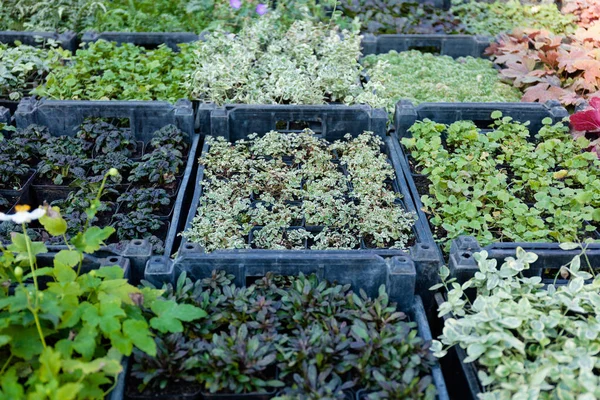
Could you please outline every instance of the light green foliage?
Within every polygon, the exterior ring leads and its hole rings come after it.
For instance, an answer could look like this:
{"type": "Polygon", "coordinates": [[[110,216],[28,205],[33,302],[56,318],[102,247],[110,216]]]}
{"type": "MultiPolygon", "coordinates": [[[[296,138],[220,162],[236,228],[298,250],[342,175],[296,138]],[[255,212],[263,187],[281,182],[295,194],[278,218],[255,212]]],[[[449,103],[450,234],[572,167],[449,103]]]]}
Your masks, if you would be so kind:
{"type": "Polygon", "coordinates": [[[520,101],[521,94],[519,90],[500,81],[499,75],[489,60],[469,57],[456,59],[448,56],[434,55],[413,50],[399,53],[392,51],[386,54],[366,56],[362,61],[370,81],[364,86],[367,91],[375,90],[379,98],[385,100],[387,110],[393,113],[395,103],[401,99],[411,100],[415,105],[424,102],[503,102],[520,101]]]}
{"type": "MultiPolygon", "coordinates": [[[[5,248],[0,243],[0,399],[103,399],[114,386],[118,374],[122,373],[121,357],[131,355],[134,347],[153,357],[157,352],[148,321],[144,318],[143,309],[172,311],[168,317],[159,314],[149,322],[151,326],[159,325],[161,332],[172,332],[182,325],[179,321],[189,321],[201,318],[207,313],[192,305],[179,306],[161,297],[162,291],[150,288],[138,289],[128,283],[120,266],[108,266],[81,273],[85,253],[93,254],[114,231],[112,227],[100,228],[86,225],[84,230],[66,244],[67,248],[51,256],[43,242],[32,242],[27,234],[13,232],[10,244],[5,248]]],[[[57,208],[46,207],[39,221],[50,236],[64,237],[68,225],[57,208]]],[[[99,199],[108,176],[106,174],[97,196],[86,211],[92,221],[100,205],[99,199]]],[[[26,231],[24,223],[21,230],[26,231]]]]}
{"type": "Polygon", "coordinates": [[[205,42],[200,42],[195,53],[195,70],[191,76],[190,89],[193,98],[217,103],[276,104],[321,104],[329,101],[350,102],[363,90],[359,80],[361,68],[358,62],[360,55],[360,38],[357,32],[343,31],[343,40],[338,30],[330,30],[330,26],[306,21],[296,21],[287,31],[274,28],[278,15],[266,15],[255,23],[247,25],[237,36],[214,32],[205,42]]]}
{"type": "Polygon", "coordinates": [[[32,89],[43,83],[46,76],[49,72],[60,66],[62,58],[66,58],[70,57],[70,52],[59,48],[53,43],[49,43],[49,47],[45,49],[25,45],[15,42],[16,46],[0,43],[0,98],[18,101],[23,97],[29,94],[32,89]]]}
{"type": "Polygon", "coordinates": [[[498,1],[490,3],[473,0],[453,0],[452,12],[461,20],[466,27],[466,33],[494,36],[503,32],[510,32],[515,28],[522,27],[536,29],[545,29],[557,34],[573,32],[576,28],[573,15],[563,15],[555,4],[521,4],[520,0],[498,1]]]}
{"type": "Polygon", "coordinates": [[[89,44],[87,48],[78,50],[69,64],[62,68],[54,70],[48,77],[46,84],[33,92],[39,95],[55,99],[93,100],[161,100],[173,102],[188,96],[182,83],[193,69],[193,44],[181,44],[181,52],[176,52],[163,45],[153,50],[148,50],[130,43],[119,45],[102,40],[89,44]]]}
{"type": "Polygon", "coordinates": [[[425,212],[429,214],[431,224],[441,233],[438,238],[448,246],[450,240],[460,235],[473,235],[483,245],[496,241],[534,242],[547,241],[576,241],[595,229],[600,217],[600,163],[595,154],[583,151],[589,146],[589,141],[584,138],[573,140],[567,127],[560,123],[552,126],[550,117],[543,121],[545,125],[536,137],[536,145],[528,140],[529,132],[526,126],[507,117],[502,118],[500,112],[494,112],[491,116],[496,119],[490,132],[482,134],[471,121],[460,121],[448,126],[427,120],[417,123],[410,128],[413,138],[402,140],[416,162],[416,171],[425,175],[430,180],[429,193],[421,193],[425,212]]]}
{"type": "Polygon", "coordinates": [[[240,140],[233,145],[221,138],[210,139],[210,151],[200,162],[205,166],[201,204],[190,229],[183,234],[188,240],[199,243],[207,250],[256,247],[266,249],[304,249],[304,239],[313,239],[314,243],[308,246],[314,249],[358,249],[361,237],[369,247],[390,248],[405,248],[412,234],[411,230],[415,217],[398,204],[399,195],[392,190],[391,183],[395,176],[385,154],[381,153],[382,140],[368,131],[354,139],[347,135],[344,141],[338,141],[331,145],[324,140],[316,138],[309,129],[300,134],[271,132],[258,139],[255,134],[247,141],[240,140]],[[300,228],[289,230],[290,226],[321,227],[313,232],[300,228]],[[253,232],[253,240],[250,244],[248,235],[254,226],[262,226],[260,230],[253,232]]]}
{"type": "Polygon", "coordinates": [[[104,4],[106,11],[98,10],[88,22],[86,28],[97,31],[168,32],[193,32],[198,33],[220,29],[234,33],[238,31],[246,23],[256,19],[265,18],[256,13],[256,6],[260,3],[268,4],[269,12],[278,12],[280,16],[275,22],[279,26],[290,26],[295,20],[321,17],[324,12],[323,7],[325,2],[319,2],[312,0],[279,0],[275,6],[272,1],[245,0],[241,2],[241,9],[232,8],[228,0],[137,0],[133,2],[128,0],[112,0],[104,4]]]}
{"type": "Polygon", "coordinates": [[[461,285],[452,279],[448,280],[448,270],[443,271],[442,277],[448,292],[447,301],[439,307],[439,316],[454,313],[445,323],[442,335],[433,344],[432,348],[437,356],[445,356],[448,347],[457,345],[466,350],[467,357],[464,362],[476,362],[479,378],[484,387],[484,391],[479,398],[483,400],[533,398],[545,400],[561,398],[593,399],[600,398],[600,379],[595,372],[600,348],[600,322],[598,318],[600,278],[580,269],[581,259],[579,255],[561,269],[572,277],[567,285],[543,287],[540,277],[524,278],[523,274],[537,259],[537,255],[517,248],[516,258],[508,257],[499,269],[496,260],[490,260],[486,251],[474,254],[479,270],[473,278],[461,285]],[[475,299],[469,300],[463,291],[468,288],[477,292],[475,299]]]}

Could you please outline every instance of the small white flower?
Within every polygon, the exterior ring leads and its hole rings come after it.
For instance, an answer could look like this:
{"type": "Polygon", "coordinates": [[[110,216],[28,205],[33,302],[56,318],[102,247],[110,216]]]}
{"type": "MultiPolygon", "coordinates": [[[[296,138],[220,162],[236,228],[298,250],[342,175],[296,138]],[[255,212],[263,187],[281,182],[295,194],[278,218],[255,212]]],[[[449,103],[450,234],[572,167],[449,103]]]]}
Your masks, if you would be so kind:
{"type": "Polygon", "coordinates": [[[15,207],[16,213],[11,215],[5,214],[0,212],[0,221],[11,221],[16,224],[20,224],[27,223],[31,222],[32,220],[36,220],[46,214],[46,210],[42,208],[38,208],[31,212],[28,211],[32,208],[28,205],[17,205],[15,207]]]}

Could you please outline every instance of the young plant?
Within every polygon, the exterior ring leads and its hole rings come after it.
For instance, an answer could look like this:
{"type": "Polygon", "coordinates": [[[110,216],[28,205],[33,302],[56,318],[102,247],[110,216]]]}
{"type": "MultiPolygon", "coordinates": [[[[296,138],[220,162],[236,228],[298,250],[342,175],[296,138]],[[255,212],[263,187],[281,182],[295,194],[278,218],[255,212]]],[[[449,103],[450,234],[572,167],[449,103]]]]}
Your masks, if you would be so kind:
{"type": "Polygon", "coordinates": [[[180,151],[170,147],[162,147],[154,150],[150,153],[146,154],[142,157],[142,161],[137,164],[132,170],[129,177],[129,181],[138,184],[148,183],[166,186],[174,183],[180,172],[180,168],[184,165],[184,160],[180,151]]]}
{"type": "Polygon", "coordinates": [[[153,133],[153,137],[150,142],[150,146],[154,149],[157,149],[165,147],[171,147],[184,155],[188,147],[188,143],[184,140],[189,136],[173,125],[167,125],[159,130],[153,133]]]}
{"type": "MultiPolygon", "coordinates": [[[[17,41],[15,45],[0,43],[0,82],[0,98],[10,100],[17,101],[26,96],[35,88],[41,85],[49,73],[60,66],[62,58],[70,58],[70,52],[59,48],[56,43],[49,43],[48,48],[39,48],[21,44],[17,41]]],[[[3,6],[0,5],[0,13],[3,6]]]]}
{"type": "Polygon", "coordinates": [[[357,248],[362,240],[367,248],[405,248],[411,239],[414,214],[405,211],[399,202],[400,196],[394,191],[393,182],[395,178],[394,170],[381,150],[383,141],[368,131],[355,138],[347,135],[344,139],[331,144],[314,136],[312,131],[306,130],[301,133],[281,133],[272,131],[259,138],[253,134],[246,140],[231,144],[221,138],[209,139],[210,148],[200,161],[204,166],[203,192],[198,213],[190,228],[182,234],[191,241],[199,243],[208,251],[226,248],[297,249],[312,248],[316,249],[337,248],[357,248]],[[317,233],[309,232],[316,228],[317,233]]]}
{"type": "Polygon", "coordinates": [[[162,227],[164,226],[164,222],[158,219],[147,209],[140,209],[142,210],[133,211],[125,214],[121,213],[115,214],[113,218],[119,240],[144,238],[154,233],[162,227]]]}
{"type": "Polygon", "coordinates": [[[94,150],[96,154],[100,154],[121,153],[130,157],[135,150],[136,146],[135,138],[129,129],[122,129],[101,120],[82,124],[77,136],[87,142],[89,146],[94,150]]]}
{"type": "Polygon", "coordinates": [[[68,155],[57,153],[48,152],[46,156],[38,165],[38,176],[41,178],[45,178],[50,180],[56,185],[62,185],[73,180],[84,179],[86,174],[86,169],[89,165],[89,160],[83,159],[79,156],[75,155],[68,155]]]}
{"type": "MultiPolygon", "coordinates": [[[[205,388],[212,393],[263,393],[278,387],[283,387],[283,383],[275,378],[275,365],[277,352],[273,341],[267,341],[263,334],[250,335],[247,326],[244,324],[237,328],[232,327],[229,333],[215,334],[209,346],[208,351],[201,355],[202,372],[197,376],[203,383],[205,388]]],[[[279,339],[275,338],[275,342],[279,339]]]]}
{"type": "Polygon", "coordinates": [[[127,209],[136,211],[145,210],[155,213],[159,211],[165,207],[170,205],[171,201],[167,193],[164,189],[148,188],[131,188],[130,190],[120,195],[117,201],[127,208],[127,209]]]}
{"type": "MultiPolygon", "coordinates": [[[[597,324],[596,301],[600,278],[593,273],[582,271],[581,261],[587,259],[584,246],[582,252],[560,269],[572,277],[567,285],[556,286],[552,283],[546,287],[539,276],[529,277],[524,276],[538,258],[536,254],[517,248],[516,257],[507,257],[499,268],[495,259],[489,259],[486,250],[474,254],[479,270],[474,276],[462,285],[449,278],[450,271],[444,266],[441,271],[442,285],[447,291],[447,299],[438,309],[440,317],[453,313],[446,321],[442,334],[432,347],[438,357],[444,356],[450,347],[457,345],[466,350],[465,363],[473,363],[478,371],[478,377],[483,387],[481,398],[513,398],[532,395],[539,398],[553,398],[566,393],[574,398],[595,398],[598,394],[598,376],[593,372],[598,340],[597,334],[592,334],[597,324]],[[475,297],[468,298],[465,292],[466,288],[474,292],[475,297]]],[[[561,248],[572,250],[578,247],[572,243],[562,244],[561,248]]]]}
{"type": "Polygon", "coordinates": [[[590,147],[590,142],[583,137],[573,140],[567,127],[560,123],[553,125],[549,117],[542,121],[544,125],[536,136],[535,144],[530,141],[527,125],[516,122],[497,111],[491,114],[495,120],[489,132],[483,133],[470,121],[460,121],[448,126],[427,120],[417,123],[410,128],[413,138],[401,140],[414,159],[413,172],[425,175],[431,183],[420,193],[425,212],[430,215],[429,219],[439,240],[448,248],[450,240],[461,235],[473,235],[483,246],[495,241],[534,242],[579,240],[594,231],[600,219],[600,193],[598,189],[600,162],[594,153],[582,151],[590,147]]]}
{"type": "MultiPolygon", "coordinates": [[[[11,398],[46,397],[49,392],[61,398],[84,399],[103,399],[116,383],[117,374],[122,373],[121,358],[130,355],[134,347],[152,356],[156,355],[156,347],[150,331],[151,326],[164,332],[175,332],[177,327],[165,325],[165,311],[175,304],[160,297],[160,292],[149,288],[139,289],[128,284],[121,266],[105,267],[81,274],[85,254],[94,254],[115,230],[111,227],[100,228],[88,225],[66,244],[67,248],[53,255],[51,267],[38,258],[48,251],[43,243],[32,241],[27,233],[27,224],[38,219],[50,235],[60,237],[66,233],[67,225],[58,208],[45,206],[30,212],[28,206],[20,205],[12,216],[0,212],[0,221],[9,221],[20,226],[24,233],[14,232],[7,247],[0,246],[0,335],[4,345],[0,349],[2,380],[0,387],[0,395],[11,398]],[[155,309],[157,315],[148,321],[142,315],[140,307],[155,309]],[[29,371],[26,377],[22,375],[23,368],[29,371]],[[44,276],[44,287],[39,279],[44,276]]],[[[188,312],[169,317],[168,321],[200,318],[202,310],[192,307],[188,312]]],[[[86,211],[90,221],[94,218],[106,180],[106,175],[92,204],[86,211]]],[[[117,170],[111,170],[109,174],[116,174],[117,170]]]]}

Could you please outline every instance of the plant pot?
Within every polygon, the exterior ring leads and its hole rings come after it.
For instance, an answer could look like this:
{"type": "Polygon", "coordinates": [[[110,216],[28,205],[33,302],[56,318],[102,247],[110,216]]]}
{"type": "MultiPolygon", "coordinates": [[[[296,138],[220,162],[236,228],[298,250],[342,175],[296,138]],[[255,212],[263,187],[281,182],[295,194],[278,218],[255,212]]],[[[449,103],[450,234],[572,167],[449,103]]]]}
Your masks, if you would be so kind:
{"type": "Polygon", "coordinates": [[[138,400],[191,400],[202,399],[201,386],[199,385],[195,386],[184,382],[176,385],[174,384],[172,388],[166,387],[169,389],[178,389],[171,392],[164,391],[162,392],[147,393],[148,391],[138,393],[134,385],[130,385],[136,380],[130,380],[125,395],[125,399],[138,400]],[[193,389],[190,391],[185,391],[188,389],[193,389]]]}
{"type": "Polygon", "coordinates": [[[22,195],[31,185],[36,175],[36,170],[30,169],[28,175],[21,180],[21,185],[19,189],[0,189],[0,195],[6,196],[14,196],[18,197],[22,195]]]}
{"type": "Polygon", "coordinates": [[[229,400],[245,399],[248,400],[266,400],[270,399],[274,397],[276,392],[272,391],[273,392],[261,393],[257,393],[235,394],[226,394],[212,393],[202,392],[202,399],[229,400]]]}
{"type": "Polygon", "coordinates": [[[33,190],[33,197],[37,204],[41,204],[45,201],[50,204],[54,201],[59,200],[63,200],[67,198],[69,194],[75,189],[69,186],[59,185],[37,185],[33,184],[31,186],[33,190]]]}

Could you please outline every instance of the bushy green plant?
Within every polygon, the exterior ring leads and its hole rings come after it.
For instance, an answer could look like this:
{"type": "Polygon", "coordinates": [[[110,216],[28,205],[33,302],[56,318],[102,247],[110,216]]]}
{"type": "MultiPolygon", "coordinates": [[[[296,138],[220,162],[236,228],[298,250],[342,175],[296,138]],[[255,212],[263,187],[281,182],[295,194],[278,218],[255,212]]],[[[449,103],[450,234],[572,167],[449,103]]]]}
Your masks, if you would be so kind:
{"type": "Polygon", "coordinates": [[[181,44],[181,51],[176,52],[163,45],[151,51],[129,43],[120,44],[100,40],[89,44],[84,49],[79,49],[67,65],[54,70],[48,76],[45,85],[36,89],[33,93],[55,99],[94,100],[161,100],[174,102],[182,98],[189,98],[183,84],[186,78],[193,70],[193,52],[194,44],[181,44]]]}
{"type": "MultiPolygon", "coordinates": [[[[67,399],[102,399],[115,385],[118,374],[122,373],[121,358],[130,355],[134,347],[152,356],[156,355],[156,346],[151,334],[150,327],[164,333],[177,332],[177,325],[169,322],[202,318],[202,310],[190,305],[177,315],[166,314],[176,303],[160,297],[160,291],[149,288],[139,289],[127,283],[122,267],[117,266],[105,267],[81,274],[85,254],[94,254],[115,230],[111,227],[100,228],[86,224],[83,230],[65,243],[67,248],[53,255],[51,266],[38,258],[49,251],[42,242],[33,242],[27,233],[27,224],[38,219],[49,235],[62,238],[68,228],[57,207],[45,206],[29,212],[29,207],[20,205],[12,216],[0,212],[0,221],[9,221],[20,226],[22,232],[13,232],[10,244],[6,247],[0,244],[0,361],[0,398],[46,398],[54,396],[67,399]],[[150,320],[144,317],[141,308],[151,308],[156,314],[150,320]]],[[[117,173],[113,169],[105,177],[95,198],[86,211],[88,220],[92,221],[101,204],[100,199],[108,175],[117,173]]]]}
{"type": "Polygon", "coordinates": [[[229,35],[219,32],[210,35],[205,42],[198,43],[195,53],[195,67],[189,83],[192,98],[216,103],[279,104],[320,104],[330,101],[344,102],[348,96],[348,102],[362,90],[359,80],[361,68],[358,62],[360,55],[360,38],[357,31],[343,31],[340,38],[340,32],[329,25],[302,20],[296,21],[288,30],[273,28],[278,15],[268,15],[247,26],[237,35],[229,35]]]}
{"type": "Polygon", "coordinates": [[[448,126],[428,120],[418,122],[410,128],[413,138],[401,140],[414,159],[414,172],[425,174],[430,181],[428,193],[421,193],[421,200],[440,241],[448,246],[450,240],[461,235],[472,235],[483,245],[496,241],[535,242],[544,241],[577,241],[595,230],[600,218],[600,179],[599,172],[600,162],[594,153],[583,151],[589,147],[589,141],[584,136],[573,140],[567,127],[560,123],[553,125],[549,117],[542,121],[544,125],[535,138],[535,143],[528,140],[530,135],[527,125],[516,122],[497,111],[491,114],[495,120],[489,132],[481,133],[472,121],[460,121],[448,126]]]}
{"type": "Polygon", "coordinates": [[[451,10],[466,26],[465,33],[494,36],[504,32],[510,32],[515,28],[522,27],[540,29],[546,29],[556,34],[573,32],[575,28],[574,17],[570,15],[565,15],[560,12],[556,4],[522,4],[519,0],[497,1],[490,3],[473,0],[454,1],[451,10]]]}
{"type": "Polygon", "coordinates": [[[314,249],[343,248],[357,248],[362,238],[365,247],[380,248],[406,248],[410,239],[415,214],[407,212],[397,201],[400,195],[389,186],[396,177],[386,155],[381,152],[382,140],[368,131],[354,138],[347,134],[344,139],[331,144],[314,136],[312,131],[306,130],[300,134],[271,131],[260,138],[253,135],[247,140],[241,140],[232,145],[222,138],[208,138],[210,150],[201,161],[205,166],[203,185],[204,189],[197,215],[184,235],[188,240],[199,243],[208,251],[231,248],[304,249],[304,239],[315,239],[314,249]],[[303,229],[310,225],[319,226],[324,229],[316,234],[303,229]],[[334,152],[339,155],[339,164],[333,162],[334,152]],[[247,237],[253,227],[253,241],[247,237]],[[286,157],[294,159],[291,163],[283,162],[286,157]]]}
{"type": "Polygon", "coordinates": [[[392,51],[386,54],[366,56],[362,61],[369,79],[365,86],[366,90],[376,90],[378,96],[384,101],[388,112],[393,113],[395,105],[400,99],[409,99],[415,104],[423,102],[505,102],[520,101],[521,94],[519,90],[501,81],[501,77],[490,61],[485,59],[469,57],[454,59],[448,56],[434,55],[413,50],[399,53],[392,51]]]}
{"type": "MultiPolygon", "coordinates": [[[[443,333],[432,347],[440,357],[445,355],[448,348],[456,345],[466,350],[467,356],[463,362],[474,364],[484,390],[478,398],[487,399],[531,397],[545,399],[564,397],[577,398],[597,398],[600,394],[600,383],[595,367],[600,342],[598,334],[598,293],[600,278],[581,269],[581,260],[587,259],[578,255],[562,268],[571,278],[567,285],[545,287],[540,277],[524,277],[537,255],[518,248],[515,257],[507,257],[501,266],[484,251],[474,254],[479,270],[473,277],[461,285],[449,277],[449,270],[444,266],[441,275],[447,290],[447,300],[439,308],[439,316],[453,314],[445,321],[443,333]],[[465,290],[475,291],[475,298],[468,298],[465,290]]],[[[572,250],[578,246],[571,243],[560,246],[572,250]]]]}
{"type": "Polygon", "coordinates": [[[264,17],[257,12],[256,6],[261,3],[267,6],[267,13],[276,12],[280,15],[280,19],[275,23],[279,26],[290,26],[296,19],[319,18],[325,13],[321,8],[329,2],[318,2],[314,0],[292,0],[268,1],[248,0],[240,1],[239,8],[234,8],[231,2],[224,0],[161,0],[157,1],[145,0],[137,0],[133,2],[125,0],[114,0],[104,4],[105,10],[98,10],[92,18],[88,20],[87,28],[98,31],[165,32],[193,32],[198,33],[220,29],[234,33],[238,32],[247,22],[264,17]]]}
{"type": "Polygon", "coordinates": [[[62,59],[71,57],[69,51],[58,48],[55,43],[51,43],[45,48],[39,48],[21,44],[17,41],[15,45],[0,43],[0,98],[17,101],[28,94],[34,89],[42,84],[49,73],[59,67],[62,59]]]}

